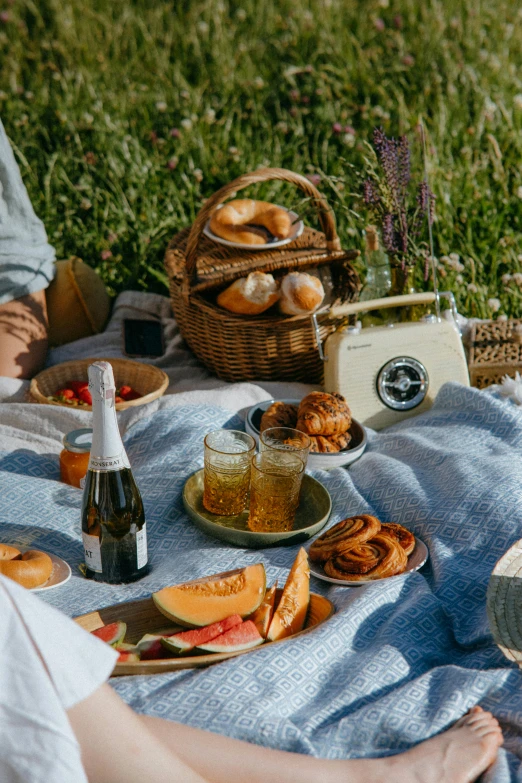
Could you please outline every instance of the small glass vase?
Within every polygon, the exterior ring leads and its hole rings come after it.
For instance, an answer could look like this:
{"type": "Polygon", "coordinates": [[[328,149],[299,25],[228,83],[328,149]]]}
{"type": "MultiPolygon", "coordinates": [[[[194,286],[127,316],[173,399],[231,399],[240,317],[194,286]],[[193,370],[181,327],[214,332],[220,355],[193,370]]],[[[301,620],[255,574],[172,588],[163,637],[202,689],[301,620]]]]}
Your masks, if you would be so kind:
{"type": "MultiPolygon", "coordinates": [[[[415,285],[415,266],[408,266],[392,265],[391,270],[391,288],[388,296],[397,296],[420,293],[415,285]]],[[[427,305],[414,305],[412,306],[389,308],[387,322],[408,322],[420,320],[428,311],[427,305]]]]}

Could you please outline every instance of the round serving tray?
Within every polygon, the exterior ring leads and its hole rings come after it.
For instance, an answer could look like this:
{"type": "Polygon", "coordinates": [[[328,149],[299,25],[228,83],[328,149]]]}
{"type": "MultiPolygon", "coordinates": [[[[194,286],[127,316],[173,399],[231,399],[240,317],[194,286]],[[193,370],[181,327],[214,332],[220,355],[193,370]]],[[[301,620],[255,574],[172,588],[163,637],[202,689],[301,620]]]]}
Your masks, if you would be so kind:
{"type": "Polygon", "coordinates": [[[208,511],[203,507],[204,470],[200,469],[189,477],[184,486],[183,499],[185,510],[196,526],[208,535],[239,547],[248,548],[263,548],[273,546],[294,545],[305,541],[315,535],[324,527],[331,513],[332,503],[327,489],[318,481],[306,473],[303,477],[299,506],[296,513],[293,529],[289,531],[268,533],[254,532],[247,527],[248,509],[236,516],[219,516],[208,511]]]}
{"type": "MultiPolygon", "coordinates": [[[[328,453],[309,453],[307,468],[314,469],[328,470],[334,468],[347,466],[360,458],[366,449],[367,443],[367,438],[365,429],[357,420],[353,419],[349,431],[352,437],[348,447],[338,452],[328,453]]],[[[261,416],[276,400],[271,399],[256,404],[249,409],[246,418],[245,427],[247,432],[254,437],[258,444],[259,440],[261,416]]],[[[288,404],[299,405],[300,400],[294,399],[284,399],[280,401],[288,404]]]]}

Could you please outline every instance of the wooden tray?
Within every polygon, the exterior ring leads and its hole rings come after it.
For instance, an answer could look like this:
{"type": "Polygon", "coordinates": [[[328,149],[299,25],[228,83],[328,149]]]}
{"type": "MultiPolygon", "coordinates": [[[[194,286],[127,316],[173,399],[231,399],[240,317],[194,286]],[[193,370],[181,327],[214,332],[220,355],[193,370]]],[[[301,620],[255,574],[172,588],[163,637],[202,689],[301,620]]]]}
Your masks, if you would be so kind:
{"type": "MultiPolygon", "coordinates": [[[[240,655],[264,648],[268,645],[280,644],[309,632],[330,618],[335,610],[332,602],[320,595],[311,593],[305,628],[301,631],[277,642],[270,642],[248,650],[237,652],[194,655],[128,663],[117,663],[111,676],[161,673],[189,668],[204,667],[240,655]]],[[[74,618],[76,622],[87,631],[93,631],[108,624],[121,620],[127,624],[126,643],[134,644],[146,633],[164,633],[188,629],[170,623],[166,617],[158,611],[151,598],[117,604],[74,618]]],[[[276,594],[276,603],[280,600],[282,589],[277,589],[276,594]]]]}

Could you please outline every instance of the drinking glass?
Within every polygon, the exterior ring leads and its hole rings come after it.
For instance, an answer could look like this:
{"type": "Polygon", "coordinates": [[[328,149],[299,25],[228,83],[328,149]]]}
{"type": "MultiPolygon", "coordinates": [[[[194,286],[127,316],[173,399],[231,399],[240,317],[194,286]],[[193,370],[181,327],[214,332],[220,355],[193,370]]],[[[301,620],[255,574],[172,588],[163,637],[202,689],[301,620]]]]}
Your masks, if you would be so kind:
{"type": "Polygon", "coordinates": [[[292,529],[295,515],[299,502],[300,487],[304,470],[304,463],[296,454],[287,451],[267,450],[254,456],[252,460],[252,470],[250,490],[250,511],[248,521],[249,529],[256,532],[277,532],[288,531],[292,529]]]}
{"type": "Polygon", "coordinates": [[[205,446],[204,467],[204,486],[203,505],[209,511],[215,514],[229,516],[240,514],[245,508],[249,489],[251,472],[251,463],[255,450],[255,441],[251,436],[240,431],[230,430],[216,430],[206,435],[204,442],[205,446]]]}
{"type": "Polygon", "coordinates": [[[259,447],[261,452],[268,450],[286,451],[296,454],[302,461],[306,467],[308,457],[311,444],[310,436],[296,429],[287,427],[275,427],[264,430],[260,435],[259,447]]]}

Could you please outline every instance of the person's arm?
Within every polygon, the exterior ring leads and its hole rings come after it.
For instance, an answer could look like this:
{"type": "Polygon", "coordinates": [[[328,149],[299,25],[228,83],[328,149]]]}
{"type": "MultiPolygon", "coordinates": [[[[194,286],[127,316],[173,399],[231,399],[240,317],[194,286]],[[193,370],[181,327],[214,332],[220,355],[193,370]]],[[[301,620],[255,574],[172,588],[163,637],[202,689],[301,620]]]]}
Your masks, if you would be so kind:
{"type": "Polygon", "coordinates": [[[125,704],[108,685],[104,684],[87,698],[70,708],[67,712],[72,728],[81,747],[83,764],[90,783],[143,783],[148,780],[157,783],[209,783],[205,779],[191,769],[163,742],[150,731],[146,723],[125,704]]]}

